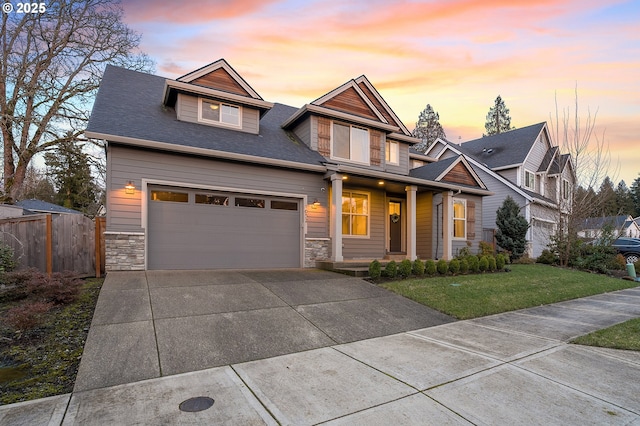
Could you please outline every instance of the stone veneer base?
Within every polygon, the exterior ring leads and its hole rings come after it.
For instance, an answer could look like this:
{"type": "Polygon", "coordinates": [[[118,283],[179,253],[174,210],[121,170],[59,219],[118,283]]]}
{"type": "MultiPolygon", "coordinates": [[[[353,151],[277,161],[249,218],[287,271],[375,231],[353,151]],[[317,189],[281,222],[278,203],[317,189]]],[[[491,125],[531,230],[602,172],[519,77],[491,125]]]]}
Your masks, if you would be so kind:
{"type": "Polygon", "coordinates": [[[330,238],[305,238],[304,268],[316,268],[316,261],[324,261],[330,258],[330,238]]]}
{"type": "Polygon", "coordinates": [[[106,272],[113,271],[122,271],[145,270],[145,233],[105,232],[105,268],[106,272]]]}

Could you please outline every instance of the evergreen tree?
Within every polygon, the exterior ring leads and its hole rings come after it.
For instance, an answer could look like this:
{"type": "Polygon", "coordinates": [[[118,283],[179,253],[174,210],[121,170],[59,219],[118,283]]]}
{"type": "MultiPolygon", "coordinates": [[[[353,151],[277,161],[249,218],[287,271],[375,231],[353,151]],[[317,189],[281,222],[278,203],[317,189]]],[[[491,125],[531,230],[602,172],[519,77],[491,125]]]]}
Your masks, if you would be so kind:
{"type": "Polygon", "coordinates": [[[609,177],[607,176],[603,181],[597,194],[598,206],[600,206],[600,210],[597,214],[597,216],[605,217],[618,215],[619,213],[618,207],[616,203],[616,194],[613,183],[609,177]]]}
{"type": "Polygon", "coordinates": [[[640,176],[634,180],[630,190],[631,197],[634,207],[634,211],[629,213],[635,218],[640,216],[640,176]]]}
{"type": "Polygon", "coordinates": [[[53,178],[57,191],[56,200],[57,204],[87,213],[95,206],[98,189],[92,176],[91,171],[89,155],[82,151],[82,146],[72,141],[59,143],[55,151],[46,154],[45,159],[49,173],[53,178]]]}
{"type": "Polygon", "coordinates": [[[512,260],[521,258],[525,252],[526,244],[526,235],[529,225],[526,219],[520,213],[520,208],[516,202],[508,195],[502,205],[497,211],[496,221],[497,229],[495,237],[498,245],[509,252],[512,260]]]}
{"type": "Polygon", "coordinates": [[[511,127],[511,118],[509,114],[509,110],[506,106],[500,95],[496,98],[494,106],[490,108],[486,118],[485,128],[487,132],[487,135],[493,135],[505,132],[513,129],[516,127],[511,127]]]}
{"type": "Polygon", "coordinates": [[[619,214],[628,215],[634,215],[635,209],[632,194],[623,179],[619,183],[615,191],[616,204],[619,214]]]}
{"type": "Polygon", "coordinates": [[[413,148],[420,152],[425,152],[430,145],[437,139],[440,138],[445,139],[446,135],[439,121],[439,114],[433,110],[430,104],[427,104],[426,108],[420,113],[419,118],[413,133],[414,137],[422,139],[420,143],[416,144],[413,148]]]}

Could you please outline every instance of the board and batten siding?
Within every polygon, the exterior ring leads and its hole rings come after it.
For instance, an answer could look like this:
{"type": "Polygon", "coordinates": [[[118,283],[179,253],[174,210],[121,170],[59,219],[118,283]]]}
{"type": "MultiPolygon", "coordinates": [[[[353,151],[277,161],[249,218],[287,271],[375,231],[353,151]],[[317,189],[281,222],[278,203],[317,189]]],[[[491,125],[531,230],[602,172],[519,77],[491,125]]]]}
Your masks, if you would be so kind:
{"type": "Polygon", "coordinates": [[[227,162],[213,159],[184,155],[170,154],[157,151],[132,148],[111,143],[107,160],[108,173],[107,190],[107,232],[142,232],[142,204],[147,201],[142,199],[141,187],[143,179],[170,182],[187,186],[199,187],[203,186],[228,188],[239,192],[274,193],[272,192],[307,195],[307,203],[311,204],[316,198],[321,203],[320,207],[313,209],[302,206],[307,211],[307,238],[328,238],[327,186],[321,173],[304,172],[246,164],[227,162]],[[135,194],[125,194],[124,187],[128,181],[132,181],[136,188],[135,194]]]}
{"type": "Polygon", "coordinates": [[[421,259],[433,259],[433,243],[435,232],[433,225],[433,193],[429,192],[424,192],[416,194],[416,254],[421,259]]]}
{"type": "MultiPolygon", "coordinates": [[[[385,228],[386,224],[385,209],[385,195],[383,191],[366,188],[343,186],[343,192],[352,191],[362,193],[368,193],[370,196],[369,237],[352,237],[347,235],[343,235],[343,255],[345,259],[382,258],[385,254],[385,228]]],[[[342,226],[341,223],[337,226],[342,226]]]]}
{"type": "MultiPolygon", "coordinates": [[[[179,92],[176,104],[176,111],[177,119],[183,121],[196,123],[204,125],[209,125],[216,126],[213,124],[205,123],[198,121],[198,97],[186,95],[179,92]]],[[[245,106],[241,106],[242,125],[239,130],[247,133],[258,134],[259,132],[259,110],[245,106]]]]}

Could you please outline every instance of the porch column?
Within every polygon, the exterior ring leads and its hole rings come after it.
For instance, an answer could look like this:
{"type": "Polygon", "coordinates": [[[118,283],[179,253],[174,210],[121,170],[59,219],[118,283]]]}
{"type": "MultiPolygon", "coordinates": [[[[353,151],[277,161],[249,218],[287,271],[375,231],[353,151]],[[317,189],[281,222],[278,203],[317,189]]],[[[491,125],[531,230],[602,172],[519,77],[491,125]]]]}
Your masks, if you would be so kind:
{"type": "Polygon", "coordinates": [[[342,174],[335,174],[331,175],[331,191],[330,226],[331,248],[331,260],[335,262],[339,262],[343,261],[342,246],[342,197],[342,174]]]}
{"type": "Polygon", "coordinates": [[[453,205],[453,191],[447,191],[442,193],[443,216],[442,220],[443,228],[443,252],[442,259],[449,260],[452,258],[452,249],[453,205]]]}
{"type": "Polygon", "coordinates": [[[405,186],[406,196],[407,213],[406,224],[406,244],[407,258],[413,262],[417,257],[416,254],[416,237],[417,233],[416,214],[416,199],[417,185],[405,186]]]}

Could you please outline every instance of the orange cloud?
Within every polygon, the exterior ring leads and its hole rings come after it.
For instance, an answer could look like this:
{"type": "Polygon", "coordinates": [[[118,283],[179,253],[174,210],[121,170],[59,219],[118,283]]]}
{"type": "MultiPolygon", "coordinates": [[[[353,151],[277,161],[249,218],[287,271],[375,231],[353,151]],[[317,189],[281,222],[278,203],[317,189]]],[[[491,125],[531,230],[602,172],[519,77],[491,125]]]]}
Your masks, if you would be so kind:
{"type": "Polygon", "coordinates": [[[154,21],[184,24],[202,23],[214,20],[234,18],[251,14],[265,8],[277,0],[207,0],[180,2],[164,0],[137,0],[133,2],[129,2],[126,6],[126,18],[128,22],[145,22],[154,21]]]}

